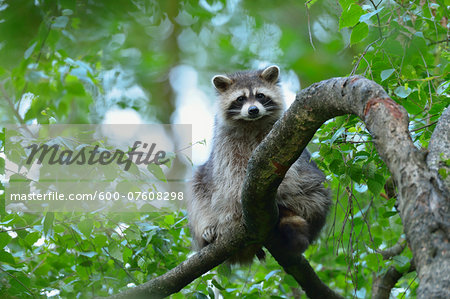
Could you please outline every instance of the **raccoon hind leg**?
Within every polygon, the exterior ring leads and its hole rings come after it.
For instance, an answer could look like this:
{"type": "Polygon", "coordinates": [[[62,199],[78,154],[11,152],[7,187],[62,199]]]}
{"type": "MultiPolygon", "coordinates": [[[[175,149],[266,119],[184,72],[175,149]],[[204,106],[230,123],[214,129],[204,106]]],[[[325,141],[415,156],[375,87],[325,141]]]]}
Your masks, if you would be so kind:
{"type": "Polygon", "coordinates": [[[286,246],[291,250],[295,250],[303,252],[307,249],[310,243],[309,229],[309,225],[307,221],[302,217],[296,214],[290,210],[284,207],[279,206],[279,220],[278,229],[282,238],[285,242],[286,246]]]}

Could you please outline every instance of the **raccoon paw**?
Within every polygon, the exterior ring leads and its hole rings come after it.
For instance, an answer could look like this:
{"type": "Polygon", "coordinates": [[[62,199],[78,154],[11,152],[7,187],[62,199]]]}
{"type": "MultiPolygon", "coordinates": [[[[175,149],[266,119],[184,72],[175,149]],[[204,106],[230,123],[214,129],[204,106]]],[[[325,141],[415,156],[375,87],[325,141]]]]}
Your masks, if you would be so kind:
{"type": "Polygon", "coordinates": [[[202,235],[202,237],[208,244],[213,242],[215,240],[216,236],[215,228],[211,226],[208,226],[204,231],[202,235]]]}

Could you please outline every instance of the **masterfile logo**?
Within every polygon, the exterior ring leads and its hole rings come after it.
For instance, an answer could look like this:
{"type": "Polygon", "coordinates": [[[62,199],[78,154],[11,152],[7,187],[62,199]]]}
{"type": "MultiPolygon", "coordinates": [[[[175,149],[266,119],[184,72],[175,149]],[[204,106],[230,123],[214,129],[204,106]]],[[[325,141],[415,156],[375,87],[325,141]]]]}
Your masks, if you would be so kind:
{"type": "Polygon", "coordinates": [[[97,163],[105,165],[115,162],[119,165],[125,164],[124,170],[128,171],[133,162],[133,156],[137,157],[134,163],[137,165],[143,164],[147,165],[154,162],[157,165],[161,165],[169,162],[169,159],[163,160],[166,156],[166,151],[159,151],[153,155],[153,151],[156,146],[156,143],[151,144],[149,150],[146,154],[145,152],[146,158],[142,161],[143,152],[136,150],[140,144],[143,144],[143,149],[147,148],[148,144],[140,141],[136,141],[133,146],[133,150],[127,153],[119,149],[114,152],[106,151],[99,151],[99,146],[97,145],[92,150],[86,150],[85,146],[78,151],[74,151],[69,149],[61,150],[61,146],[57,144],[50,146],[46,144],[32,144],[26,148],[32,150],[25,164],[31,164],[37,154],[39,154],[39,157],[36,162],[40,165],[48,153],[50,157],[48,163],[51,165],[57,164],[62,165],[70,165],[75,163],[78,165],[93,165],[97,163]]]}
{"type": "Polygon", "coordinates": [[[190,177],[191,163],[191,125],[40,125],[16,126],[10,125],[5,128],[5,179],[7,186],[5,193],[7,209],[25,211],[92,211],[96,210],[111,211],[152,211],[157,208],[168,207],[178,207],[188,194],[186,183],[190,177]]]}

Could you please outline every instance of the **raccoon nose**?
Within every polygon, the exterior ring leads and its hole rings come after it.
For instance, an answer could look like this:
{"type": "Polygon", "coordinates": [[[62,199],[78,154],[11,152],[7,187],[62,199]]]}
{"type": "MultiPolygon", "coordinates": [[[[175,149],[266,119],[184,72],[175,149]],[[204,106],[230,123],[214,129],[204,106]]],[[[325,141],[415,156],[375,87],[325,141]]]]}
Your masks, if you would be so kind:
{"type": "Polygon", "coordinates": [[[254,116],[258,115],[259,111],[259,109],[255,106],[250,106],[248,109],[248,113],[250,116],[254,116]]]}

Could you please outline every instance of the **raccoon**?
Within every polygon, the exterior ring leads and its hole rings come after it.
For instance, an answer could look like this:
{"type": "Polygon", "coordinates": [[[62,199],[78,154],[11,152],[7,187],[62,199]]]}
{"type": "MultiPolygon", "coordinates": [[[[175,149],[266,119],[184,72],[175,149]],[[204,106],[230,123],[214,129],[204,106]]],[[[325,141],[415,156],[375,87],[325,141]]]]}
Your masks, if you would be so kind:
{"type": "MultiPolygon", "coordinates": [[[[284,111],[284,100],[279,83],[279,67],[271,66],[264,69],[255,71],[243,71],[228,75],[218,75],[211,79],[218,93],[219,107],[215,120],[212,151],[206,163],[200,166],[194,175],[192,185],[192,198],[187,204],[189,224],[194,242],[194,249],[198,250],[231,232],[242,220],[241,189],[246,173],[247,163],[254,150],[266,136],[284,111]]],[[[310,155],[306,149],[287,172],[277,191],[276,200],[280,212],[276,233],[280,234],[286,245],[286,249],[303,252],[317,236],[324,224],[331,203],[328,191],[323,185],[325,176],[310,159],[310,155]]],[[[229,263],[250,263],[256,254],[260,259],[265,255],[261,245],[251,245],[230,258],[229,263]]]]}

